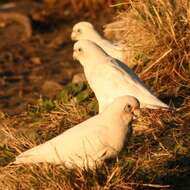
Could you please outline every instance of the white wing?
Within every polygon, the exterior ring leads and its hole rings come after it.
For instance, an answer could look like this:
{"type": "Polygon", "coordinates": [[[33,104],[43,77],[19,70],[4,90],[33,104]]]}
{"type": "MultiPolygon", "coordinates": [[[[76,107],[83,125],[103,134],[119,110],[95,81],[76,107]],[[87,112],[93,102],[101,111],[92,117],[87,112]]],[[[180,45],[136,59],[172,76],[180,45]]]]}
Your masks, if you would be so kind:
{"type": "MultiPolygon", "coordinates": [[[[110,101],[112,100],[108,100],[110,96],[111,97],[116,98],[114,97],[125,95],[129,95],[134,96],[140,101],[141,105],[150,108],[163,107],[167,108],[168,106],[162,102],[151,93],[137,75],[126,65],[119,61],[115,59],[108,59],[107,63],[103,63],[99,64],[102,69],[100,67],[99,69],[99,73],[102,73],[103,77],[105,79],[102,80],[103,90],[99,90],[100,92],[100,93],[97,98],[100,99],[100,102],[110,101]],[[103,73],[100,70],[104,70],[105,72],[103,73]],[[101,92],[102,91],[104,91],[104,96],[101,92]],[[106,100],[101,100],[103,98],[106,100]]],[[[99,94],[97,93],[95,92],[95,94],[99,94]]]]}
{"type": "Polygon", "coordinates": [[[96,161],[100,161],[101,157],[103,159],[107,153],[108,149],[107,142],[108,137],[107,136],[107,130],[105,126],[102,127],[98,116],[88,120],[70,129],[49,141],[43,144],[33,148],[23,153],[17,157],[15,162],[16,164],[21,163],[35,163],[40,162],[65,163],[67,167],[72,167],[72,165],[76,165],[80,167],[86,166],[89,164],[92,168],[96,161]]]}
{"type": "Polygon", "coordinates": [[[124,61],[124,56],[125,58],[124,53],[125,53],[124,49],[118,46],[113,45],[112,43],[107,40],[106,40],[102,38],[93,42],[97,43],[100,47],[102,47],[105,52],[111,56],[115,58],[121,60],[119,61],[124,61]]]}
{"type": "Polygon", "coordinates": [[[129,91],[136,93],[132,95],[136,96],[134,95],[137,93],[139,99],[143,101],[142,102],[148,106],[163,107],[168,108],[168,106],[164,103],[161,101],[150,92],[139,77],[132,71],[129,67],[118,60],[112,59],[111,62],[116,66],[115,68],[119,69],[122,74],[122,76],[123,74],[125,79],[128,83],[126,87],[129,91]]]}

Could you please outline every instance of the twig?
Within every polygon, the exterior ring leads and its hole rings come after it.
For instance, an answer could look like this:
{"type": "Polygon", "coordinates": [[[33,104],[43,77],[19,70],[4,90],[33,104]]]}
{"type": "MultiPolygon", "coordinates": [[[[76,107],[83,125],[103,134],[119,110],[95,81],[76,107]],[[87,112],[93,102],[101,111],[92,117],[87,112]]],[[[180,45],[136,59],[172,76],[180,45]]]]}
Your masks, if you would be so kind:
{"type": "Polygon", "coordinates": [[[104,185],[104,189],[107,189],[108,187],[108,185],[112,179],[118,171],[118,168],[116,168],[112,173],[108,179],[105,186],[104,185]]]}
{"type": "Polygon", "coordinates": [[[132,183],[128,183],[128,184],[133,185],[147,187],[160,188],[168,188],[172,186],[170,185],[166,185],[152,184],[143,184],[131,182],[132,183]]]}
{"type": "Polygon", "coordinates": [[[130,3],[118,3],[116,4],[111,4],[110,7],[112,7],[110,8],[119,6],[128,4],[130,3]]]}
{"type": "Polygon", "coordinates": [[[149,70],[161,60],[173,50],[171,49],[170,49],[167,51],[158,59],[147,68],[140,73],[140,75],[142,75],[148,71],[149,70]]]}
{"type": "Polygon", "coordinates": [[[137,160],[135,168],[132,172],[127,178],[127,181],[134,175],[139,168],[138,164],[139,162],[139,160],[137,160]]]}
{"type": "Polygon", "coordinates": [[[152,134],[154,138],[159,144],[162,148],[164,150],[168,153],[167,154],[171,155],[171,154],[164,146],[159,140],[155,134],[154,135],[154,131],[152,134]]]}

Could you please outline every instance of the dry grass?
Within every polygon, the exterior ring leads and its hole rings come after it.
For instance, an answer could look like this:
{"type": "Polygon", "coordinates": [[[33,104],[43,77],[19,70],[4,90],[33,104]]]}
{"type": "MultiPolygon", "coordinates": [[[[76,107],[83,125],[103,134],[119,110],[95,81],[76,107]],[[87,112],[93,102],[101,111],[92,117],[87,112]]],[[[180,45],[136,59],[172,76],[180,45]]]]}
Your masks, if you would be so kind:
{"type": "Polygon", "coordinates": [[[115,21],[106,27],[106,34],[125,45],[130,50],[129,53],[130,60],[137,64],[135,70],[145,81],[147,85],[155,91],[157,95],[167,103],[176,108],[175,111],[149,110],[142,110],[142,114],[138,121],[132,124],[135,126],[135,133],[131,140],[117,159],[107,161],[101,168],[94,172],[77,170],[68,171],[61,165],[56,166],[49,164],[12,166],[8,163],[20,152],[36,145],[44,142],[96,113],[95,101],[90,91],[89,96],[85,95],[87,89],[82,89],[76,91],[75,87],[67,97],[65,102],[65,91],[60,95],[56,101],[46,101],[40,100],[34,108],[30,108],[28,112],[16,117],[9,117],[2,113],[0,119],[0,137],[2,140],[0,144],[0,189],[100,189],[173,189],[177,190],[182,189],[188,189],[190,185],[189,179],[190,175],[190,134],[189,130],[190,116],[190,76],[189,47],[190,36],[189,15],[190,11],[187,1],[172,1],[162,0],[152,1],[145,0],[139,1],[131,2],[131,8],[127,6],[127,10],[122,12],[117,16],[115,21]],[[148,127],[148,133],[137,133],[141,127],[148,127]],[[81,90],[86,98],[79,99],[81,90]],[[74,101],[69,101],[74,96],[74,101]]]}
{"type": "MultiPolygon", "coordinates": [[[[70,171],[65,169],[63,165],[59,165],[55,166],[51,164],[25,165],[16,166],[7,164],[14,160],[15,155],[50,139],[71,127],[95,114],[97,109],[91,102],[96,102],[95,99],[90,97],[79,103],[76,98],[76,93],[74,100],[71,95],[72,100],[67,101],[62,92],[53,104],[48,101],[39,100],[35,107],[30,107],[28,111],[19,116],[11,117],[1,114],[0,137],[1,135],[0,153],[1,157],[0,162],[0,189],[85,189],[153,189],[169,189],[169,186],[176,185],[176,180],[178,175],[182,175],[181,179],[184,184],[187,177],[183,174],[190,172],[189,159],[190,141],[187,122],[190,116],[183,114],[187,111],[182,108],[175,113],[169,112],[165,112],[158,110],[142,110],[142,114],[138,121],[134,124],[138,130],[139,126],[146,126],[151,130],[146,133],[135,134],[118,158],[114,160],[108,160],[102,167],[94,172],[90,171],[82,171],[78,169],[70,171]]],[[[77,90],[70,87],[70,93],[77,90]]]]}
{"type": "Polygon", "coordinates": [[[138,1],[135,3],[131,3],[131,8],[126,11],[122,12],[116,17],[115,21],[107,25],[105,29],[105,34],[109,37],[113,38],[118,42],[124,44],[127,50],[126,58],[130,65],[138,65],[136,70],[144,80],[148,81],[150,86],[153,86],[158,93],[165,92],[169,94],[181,95],[185,88],[189,88],[190,81],[189,74],[190,69],[189,56],[190,24],[190,8],[187,0],[181,1],[168,1],[164,0],[150,1],[145,0],[143,1],[138,1]],[[165,85],[167,81],[171,85],[165,85]]]}

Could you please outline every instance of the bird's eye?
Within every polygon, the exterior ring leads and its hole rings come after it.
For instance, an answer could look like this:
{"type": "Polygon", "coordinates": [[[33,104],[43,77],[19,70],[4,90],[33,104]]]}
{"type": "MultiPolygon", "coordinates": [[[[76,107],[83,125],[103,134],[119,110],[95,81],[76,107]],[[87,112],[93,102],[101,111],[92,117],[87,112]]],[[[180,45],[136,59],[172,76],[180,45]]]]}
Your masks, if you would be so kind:
{"type": "Polygon", "coordinates": [[[77,29],[77,32],[80,33],[81,31],[81,29],[77,29]]]}
{"type": "Polygon", "coordinates": [[[132,108],[133,107],[129,104],[127,104],[124,109],[126,112],[131,112],[132,108]]]}
{"type": "Polygon", "coordinates": [[[78,51],[81,52],[82,52],[82,48],[78,48],[78,51]]]}

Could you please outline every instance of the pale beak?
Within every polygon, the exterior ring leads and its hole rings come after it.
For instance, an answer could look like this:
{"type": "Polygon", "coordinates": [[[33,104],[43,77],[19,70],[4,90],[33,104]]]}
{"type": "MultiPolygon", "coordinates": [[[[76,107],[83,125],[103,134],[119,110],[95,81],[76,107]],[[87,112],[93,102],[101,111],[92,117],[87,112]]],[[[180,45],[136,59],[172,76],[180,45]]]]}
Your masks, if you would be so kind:
{"type": "Polygon", "coordinates": [[[77,39],[76,35],[77,37],[77,35],[75,31],[73,31],[71,35],[71,39],[74,41],[78,40],[77,39]]]}
{"type": "Polygon", "coordinates": [[[133,115],[133,119],[137,119],[140,115],[140,109],[134,109],[133,111],[134,117],[133,115]]]}
{"type": "Polygon", "coordinates": [[[76,50],[73,50],[73,59],[76,60],[77,60],[77,54],[76,50]]]}

